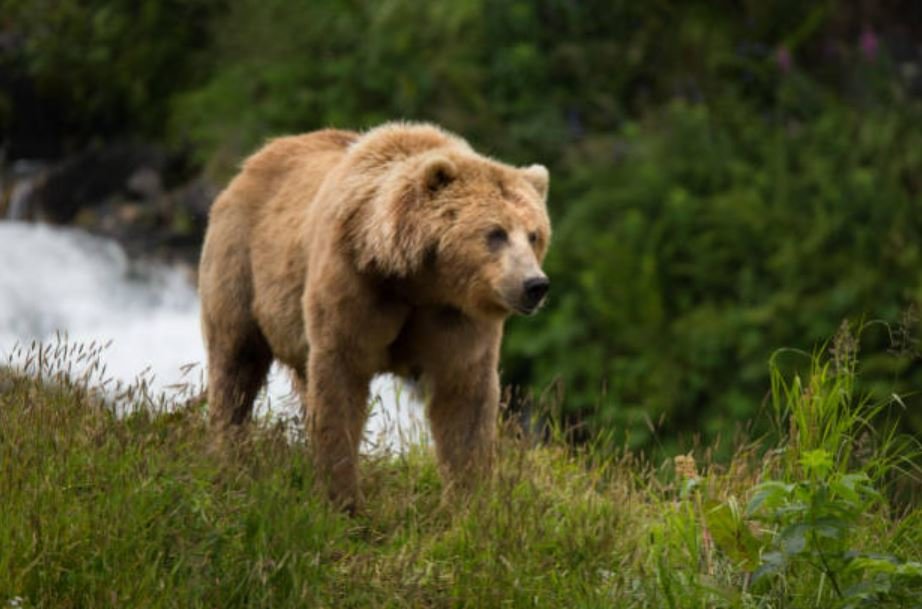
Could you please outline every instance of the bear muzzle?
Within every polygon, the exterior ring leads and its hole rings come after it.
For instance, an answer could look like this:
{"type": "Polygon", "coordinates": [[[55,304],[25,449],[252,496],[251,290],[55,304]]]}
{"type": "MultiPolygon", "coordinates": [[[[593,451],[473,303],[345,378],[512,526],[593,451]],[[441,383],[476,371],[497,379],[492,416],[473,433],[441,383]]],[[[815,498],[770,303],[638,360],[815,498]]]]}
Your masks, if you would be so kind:
{"type": "Polygon", "coordinates": [[[537,310],[544,300],[549,290],[550,283],[548,278],[543,275],[527,278],[523,283],[521,300],[518,308],[521,313],[526,314],[532,314],[537,310]]]}

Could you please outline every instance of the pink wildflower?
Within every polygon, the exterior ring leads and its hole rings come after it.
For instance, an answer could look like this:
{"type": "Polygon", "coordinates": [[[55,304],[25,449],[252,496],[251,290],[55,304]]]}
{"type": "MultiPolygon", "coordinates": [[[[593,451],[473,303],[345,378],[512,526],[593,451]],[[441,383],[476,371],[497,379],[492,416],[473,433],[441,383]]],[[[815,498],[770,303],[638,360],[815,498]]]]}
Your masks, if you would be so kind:
{"type": "Polygon", "coordinates": [[[868,61],[872,62],[876,60],[879,49],[879,40],[876,34],[873,30],[866,26],[863,30],[859,38],[859,47],[864,58],[868,61]]]}
{"type": "Polygon", "coordinates": [[[784,74],[789,73],[792,67],[792,57],[790,52],[787,47],[780,46],[775,53],[775,61],[780,71],[784,74]]]}

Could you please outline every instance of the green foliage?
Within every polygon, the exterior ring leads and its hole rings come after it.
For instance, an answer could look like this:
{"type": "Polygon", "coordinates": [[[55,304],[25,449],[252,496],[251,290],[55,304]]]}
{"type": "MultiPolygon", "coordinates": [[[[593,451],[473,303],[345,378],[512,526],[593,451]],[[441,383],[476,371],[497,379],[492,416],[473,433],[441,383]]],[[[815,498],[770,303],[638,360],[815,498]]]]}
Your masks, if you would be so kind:
{"type": "MultiPolygon", "coordinates": [[[[710,437],[754,418],[768,379],[764,363],[777,343],[809,347],[832,333],[843,318],[879,317],[897,326],[901,308],[922,301],[919,198],[902,184],[922,161],[911,142],[921,136],[918,118],[887,113],[863,112],[832,102],[808,122],[795,118],[786,110],[768,118],[739,105],[716,110],[678,102],[644,123],[627,125],[609,144],[621,158],[604,162],[590,157],[554,190],[554,198],[564,202],[556,218],[556,237],[547,266],[554,285],[551,302],[539,318],[513,323],[506,348],[507,380],[537,382],[539,387],[560,382],[567,409],[593,414],[596,425],[627,430],[631,447],[649,445],[652,433],[647,421],[667,420],[658,441],[674,448],[675,431],[694,429],[710,437]]],[[[922,371],[912,355],[869,357],[859,380],[882,396],[918,387],[922,371]]],[[[877,327],[864,335],[864,346],[874,353],[885,353],[892,336],[877,327]]],[[[917,318],[907,330],[918,333],[917,318]]]]}
{"type": "Polygon", "coordinates": [[[821,449],[805,454],[804,466],[810,478],[797,483],[765,482],[756,487],[749,509],[750,513],[766,512],[764,518],[778,528],[769,550],[762,554],[762,564],[755,574],[756,582],[761,578],[783,573],[788,569],[811,567],[827,577],[836,595],[842,598],[842,589],[837,576],[847,564],[850,534],[877,495],[865,474],[830,474],[832,462],[828,453],[821,449]]]}
{"type": "MultiPolygon", "coordinates": [[[[33,81],[39,98],[48,102],[63,116],[56,116],[78,134],[93,137],[139,131],[154,135],[164,127],[169,106],[166,102],[174,93],[190,83],[196,65],[189,57],[191,50],[208,44],[206,22],[224,4],[222,0],[3,0],[0,4],[7,26],[24,41],[6,59],[33,81]]],[[[30,112],[29,108],[19,108],[19,112],[30,112]]]]}
{"type": "Polygon", "coordinates": [[[842,474],[857,462],[863,470],[876,479],[893,466],[903,466],[898,461],[917,454],[903,445],[906,437],[898,434],[894,424],[883,419],[890,405],[902,405],[901,397],[893,393],[877,403],[868,395],[858,395],[856,385],[858,370],[858,346],[863,328],[859,327],[854,333],[850,324],[844,322],[826,350],[810,356],[790,350],[778,350],[770,359],[773,426],[788,447],[783,459],[786,476],[793,477],[798,472],[825,474],[831,470],[842,474]],[[806,378],[796,371],[788,381],[777,360],[790,353],[810,361],[806,378]]]}
{"type": "Polygon", "coordinates": [[[919,456],[919,442],[901,439],[890,429],[877,430],[872,424],[883,407],[855,394],[857,340],[848,324],[843,324],[833,342],[828,356],[814,355],[806,382],[797,375],[787,383],[776,366],[772,366],[772,398],[781,437],[786,439],[781,461],[781,480],[768,480],[755,487],[746,512],[768,526],[771,538],[761,555],[761,566],[755,571],[755,580],[769,580],[776,586],[786,586],[788,573],[805,570],[821,574],[814,598],[813,607],[897,607],[920,606],[915,593],[922,585],[920,561],[904,561],[880,551],[862,552],[855,547],[858,538],[875,519],[877,510],[887,510],[887,503],[876,487],[893,467],[919,468],[913,463],[919,456]]]}
{"type": "Polygon", "coordinates": [[[856,364],[850,330],[844,325],[834,343],[840,348],[831,355],[812,356],[809,376],[803,383],[797,375],[788,383],[774,367],[772,398],[778,413],[780,447],[766,454],[761,481],[745,490],[750,497],[744,510],[735,494],[720,498],[714,491],[715,479],[703,481],[677,458],[677,468],[687,477],[678,514],[684,514],[684,527],[706,528],[691,537],[687,543],[713,541],[713,549],[699,547],[694,552],[722,554],[751,576],[751,594],[758,598],[801,607],[918,607],[921,564],[910,540],[901,540],[898,527],[891,529],[892,508],[881,490],[887,476],[906,465],[918,476],[919,441],[900,438],[887,429],[879,430],[870,424],[879,408],[854,394],[856,364]],[[868,544],[868,539],[883,533],[889,541],[880,545],[868,544]]]}
{"type": "Polygon", "coordinates": [[[771,542],[761,556],[762,565],[755,571],[755,583],[764,580],[784,581],[790,573],[801,571],[821,573],[821,577],[812,606],[821,607],[919,607],[917,592],[922,586],[922,562],[912,561],[904,562],[893,556],[878,553],[864,554],[853,549],[855,541],[866,521],[866,511],[875,507],[882,499],[865,473],[841,473],[833,469],[832,456],[823,449],[806,452],[802,457],[805,479],[790,483],[768,481],[756,486],[748,511],[772,526],[771,542]]]}
{"type": "Polygon", "coordinates": [[[395,118],[428,116],[439,121],[456,112],[470,112],[458,108],[476,96],[477,76],[469,29],[476,17],[478,1],[420,3],[407,1],[290,3],[284,0],[244,0],[234,3],[214,27],[219,33],[215,50],[207,57],[214,67],[210,81],[189,91],[175,101],[174,133],[195,143],[205,160],[218,164],[217,170],[227,170],[268,135],[301,131],[326,126],[362,128],[395,118]]]}

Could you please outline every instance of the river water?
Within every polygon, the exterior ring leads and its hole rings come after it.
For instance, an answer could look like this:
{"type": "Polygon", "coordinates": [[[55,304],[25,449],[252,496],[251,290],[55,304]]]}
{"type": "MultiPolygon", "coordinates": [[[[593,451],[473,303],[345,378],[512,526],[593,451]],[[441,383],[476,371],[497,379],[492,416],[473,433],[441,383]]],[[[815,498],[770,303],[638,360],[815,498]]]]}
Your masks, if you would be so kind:
{"type": "MultiPolygon", "coordinates": [[[[17,346],[28,345],[33,341],[52,341],[62,332],[70,343],[107,344],[101,355],[107,377],[129,385],[141,375],[154,391],[187,395],[202,389],[204,374],[204,351],[199,322],[199,303],[188,269],[129,260],[117,242],[89,235],[81,230],[12,221],[0,221],[0,362],[5,363],[18,351],[17,346]]],[[[412,443],[426,441],[421,407],[391,377],[379,377],[372,383],[372,407],[364,445],[366,451],[379,447],[397,451],[412,443]]],[[[292,395],[286,372],[274,366],[266,388],[257,400],[256,417],[294,416],[300,412],[299,401],[292,395]]]]}

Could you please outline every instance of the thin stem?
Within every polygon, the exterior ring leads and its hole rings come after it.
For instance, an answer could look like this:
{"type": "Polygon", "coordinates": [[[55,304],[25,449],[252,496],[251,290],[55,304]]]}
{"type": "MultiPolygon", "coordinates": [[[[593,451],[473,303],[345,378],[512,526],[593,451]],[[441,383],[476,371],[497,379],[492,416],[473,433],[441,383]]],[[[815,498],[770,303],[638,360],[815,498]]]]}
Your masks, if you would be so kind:
{"type": "Polygon", "coordinates": [[[828,563],[819,543],[816,531],[816,492],[811,494],[811,507],[810,511],[811,531],[810,531],[813,538],[813,543],[815,547],[823,566],[823,570],[828,577],[833,588],[836,594],[840,600],[844,598],[834,574],[828,563]]]}

